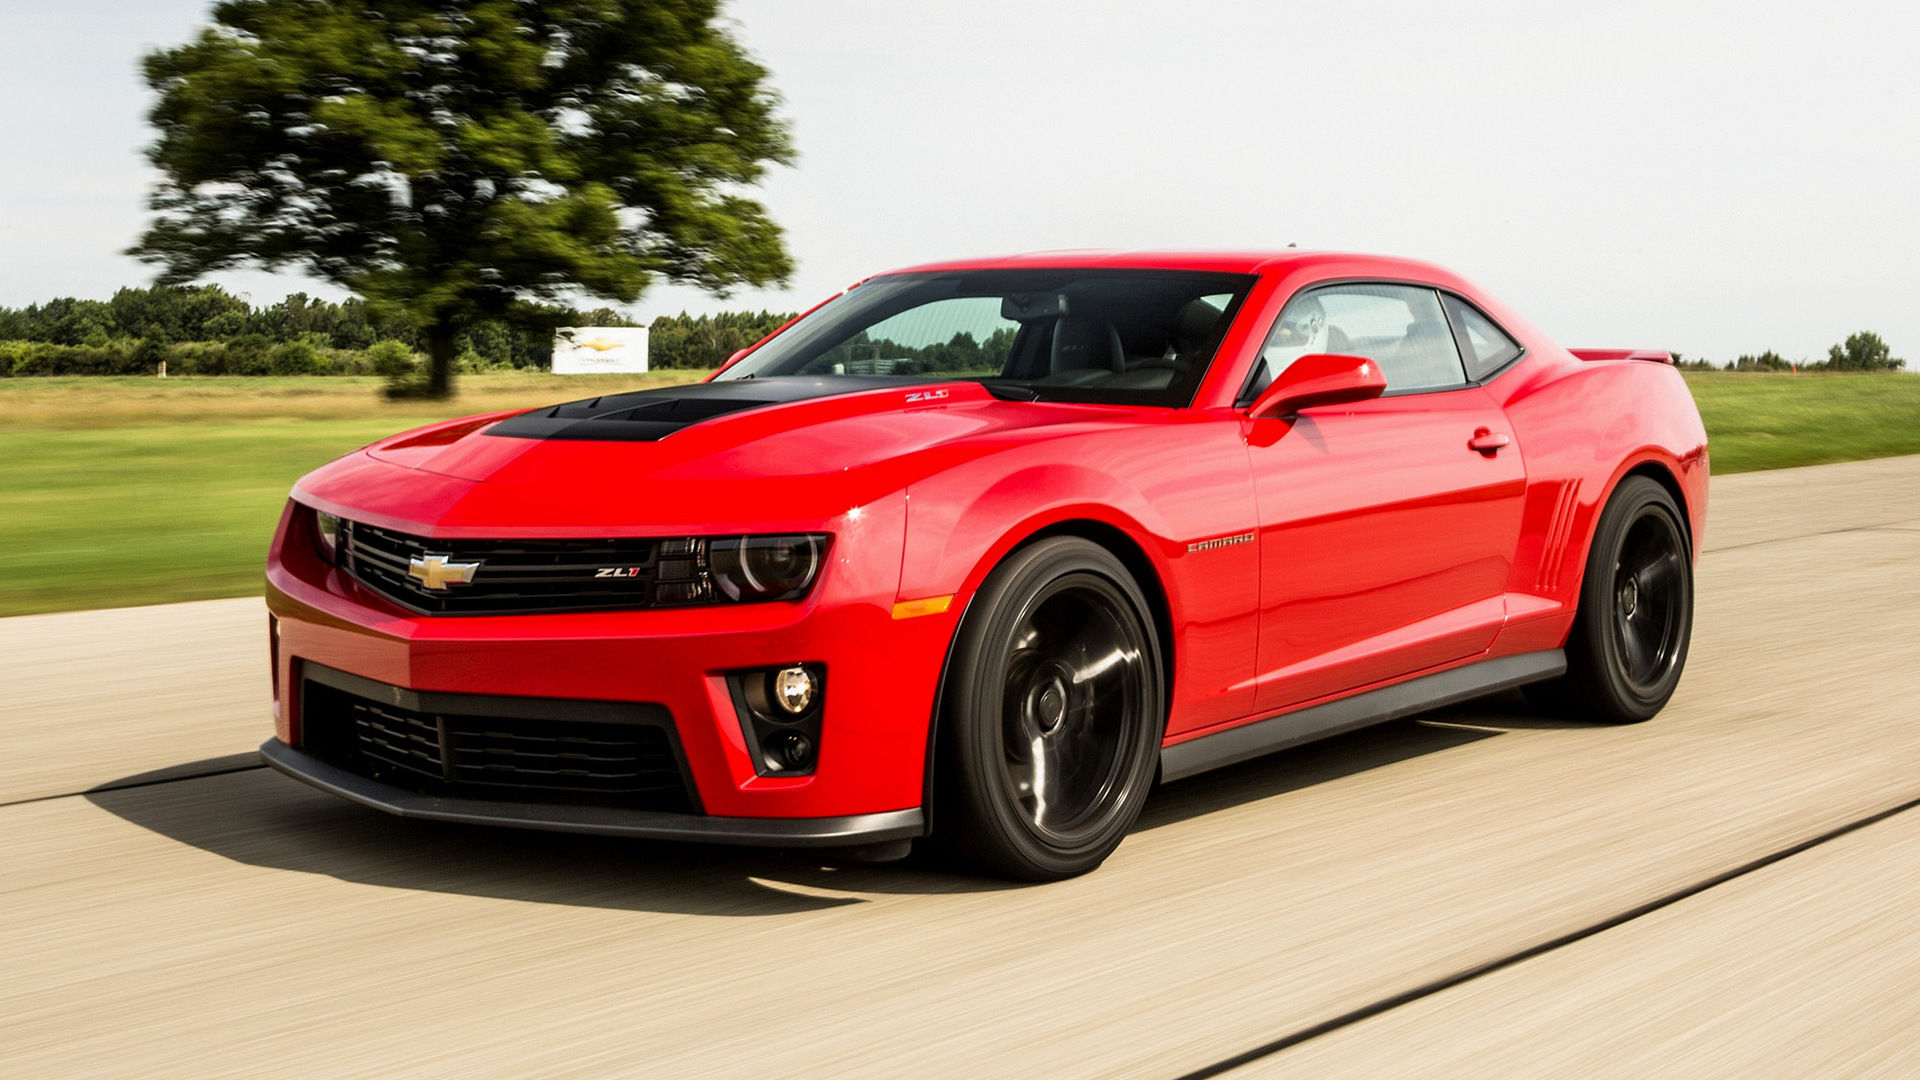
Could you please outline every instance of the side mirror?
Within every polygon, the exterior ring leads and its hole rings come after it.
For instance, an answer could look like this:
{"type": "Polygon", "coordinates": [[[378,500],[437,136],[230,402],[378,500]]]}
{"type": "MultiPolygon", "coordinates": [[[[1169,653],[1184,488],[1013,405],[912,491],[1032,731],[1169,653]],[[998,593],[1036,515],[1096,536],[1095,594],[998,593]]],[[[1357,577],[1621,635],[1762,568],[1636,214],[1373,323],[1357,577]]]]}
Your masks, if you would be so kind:
{"type": "Polygon", "coordinates": [[[1379,397],[1388,384],[1377,362],[1369,358],[1336,354],[1308,354],[1298,358],[1258,395],[1248,411],[1252,418],[1275,418],[1290,415],[1312,406],[1350,403],[1379,397]]]}
{"type": "Polygon", "coordinates": [[[744,356],[750,349],[744,348],[734,352],[720,365],[702,381],[710,382],[744,356]]]}

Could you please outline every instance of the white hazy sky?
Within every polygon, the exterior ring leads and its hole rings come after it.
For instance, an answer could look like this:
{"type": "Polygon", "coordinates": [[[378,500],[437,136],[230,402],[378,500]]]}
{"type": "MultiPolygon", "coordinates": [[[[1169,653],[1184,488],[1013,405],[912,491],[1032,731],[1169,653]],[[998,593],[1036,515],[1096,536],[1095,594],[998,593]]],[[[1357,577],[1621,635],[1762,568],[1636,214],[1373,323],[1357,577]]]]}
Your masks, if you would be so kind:
{"type": "MultiPolygon", "coordinates": [[[[800,308],[877,269],[953,256],[1067,247],[1337,248],[1409,255],[1444,263],[1492,290],[1565,345],[1663,346],[1719,360],[1772,347],[1790,358],[1817,358],[1851,331],[1876,329],[1913,368],[1920,365],[1920,13],[1914,3],[1519,3],[978,0],[731,0],[726,9],[744,43],[770,69],[802,156],[760,189],[800,265],[790,290],[716,300],[686,289],[656,288],[633,307],[634,315],[739,307],[800,308]]],[[[151,270],[121,255],[144,224],[148,95],[136,72],[141,52],[187,39],[206,15],[208,0],[0,0],[8,29],[0,50],[0,303],[13,307],[63,294],[96,297],[151,280],[151,270]]],[[[240,273],[215,279],[263,303],[294,289],[340,295],[300,277],[240,273]]]]}

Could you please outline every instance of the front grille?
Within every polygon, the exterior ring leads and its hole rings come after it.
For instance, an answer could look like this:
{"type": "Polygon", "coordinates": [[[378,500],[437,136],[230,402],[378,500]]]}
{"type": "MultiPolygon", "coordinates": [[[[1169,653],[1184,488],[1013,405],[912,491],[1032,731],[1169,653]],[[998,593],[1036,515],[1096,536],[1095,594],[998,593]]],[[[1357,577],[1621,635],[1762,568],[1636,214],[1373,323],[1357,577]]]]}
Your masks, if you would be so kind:
{"type": "Polygon", "coordinates": [[[341,549],[346,570],[369,589],[406,608],[428,614],[493,614],[640,609],[703,602],[711,599],[703,576],[704,545],[700,540],[647,538],[482,540],[424,538],[347,520],[341,525],[341,549]],[[465,567],[471,567],[470,581],[456,580],[465,567]]]}
{"type": "Polygon", "coordinates": [[[313,664],[305,664],[301,712],[301,746],[310,754],[355,774],[419,793],[530,802],[555,802],[683,812],[696,809],[667,711],[659,705],[428,693],[397,688],[313,664]]]}

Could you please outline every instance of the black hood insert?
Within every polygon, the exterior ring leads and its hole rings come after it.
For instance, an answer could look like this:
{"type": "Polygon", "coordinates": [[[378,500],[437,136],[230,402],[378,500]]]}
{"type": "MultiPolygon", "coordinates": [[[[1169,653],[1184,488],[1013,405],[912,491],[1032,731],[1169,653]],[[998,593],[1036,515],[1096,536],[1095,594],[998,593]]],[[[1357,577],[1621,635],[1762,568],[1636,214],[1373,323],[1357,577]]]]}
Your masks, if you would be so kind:
{"type": "Polygon", "coordinates": [[[485,434],[520,438],[595,441],[657,441],[694,424],[738,412],[811,399],[902,386],[902,380],[888,377],[758,377],[612,394],[543,408],[508,418],[486,429],[485,434]]]}

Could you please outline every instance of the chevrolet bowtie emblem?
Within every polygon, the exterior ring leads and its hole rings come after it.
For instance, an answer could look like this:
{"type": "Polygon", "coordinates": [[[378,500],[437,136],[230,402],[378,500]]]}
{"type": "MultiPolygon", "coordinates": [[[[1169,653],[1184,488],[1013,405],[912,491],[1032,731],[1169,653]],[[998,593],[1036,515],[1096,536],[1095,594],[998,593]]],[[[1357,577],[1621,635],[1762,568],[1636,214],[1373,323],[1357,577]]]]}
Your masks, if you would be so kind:
{"type": "Polygon", "coordinates": [[[603,352],[622,347],[623,342],[607,338],[603,336],[592,340],[579,343],[583,347],[599,352],[603,352]]]}
{"type": "Polygon", "coordinates": [[[478,562],[449,562],[447,556],[431,555],[423,557],[412,557],[409,562],[409,575],[422,582],[425,588],[442,591],[452,584],[471,583],[476,572],[482,564],[478,562]]]}

